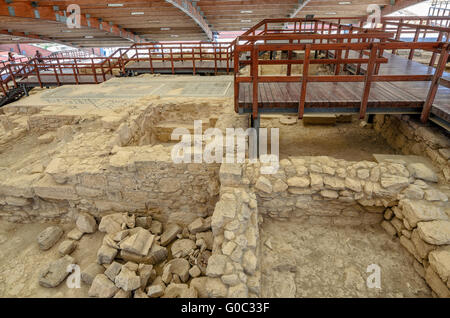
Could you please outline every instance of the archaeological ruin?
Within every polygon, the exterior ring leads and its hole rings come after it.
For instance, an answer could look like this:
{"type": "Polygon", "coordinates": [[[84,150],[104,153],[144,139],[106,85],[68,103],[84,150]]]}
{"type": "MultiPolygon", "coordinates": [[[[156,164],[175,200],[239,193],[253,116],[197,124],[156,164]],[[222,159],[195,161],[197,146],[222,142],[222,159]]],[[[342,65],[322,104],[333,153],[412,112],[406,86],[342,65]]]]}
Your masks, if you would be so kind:
{"type": "Polygon", "coordinates": [[[37,1],[13,1],[0,3],[1,50],[33,44],[37,51],[47,43],[73,47],[42,55],[18,57],[0,63],[0,298],[450,298],[450,74],[449,67],[450,1],[367,1],[357,5],[355,1],[235,0],[165,1],[146,2],[74,1],[81,13],[66,11],[67,2],[37,1]],[[70,26],[72,15],[81,14],[81,26],[70,26]],[[378,10],[365,8],[384,3],[378,10]]]}

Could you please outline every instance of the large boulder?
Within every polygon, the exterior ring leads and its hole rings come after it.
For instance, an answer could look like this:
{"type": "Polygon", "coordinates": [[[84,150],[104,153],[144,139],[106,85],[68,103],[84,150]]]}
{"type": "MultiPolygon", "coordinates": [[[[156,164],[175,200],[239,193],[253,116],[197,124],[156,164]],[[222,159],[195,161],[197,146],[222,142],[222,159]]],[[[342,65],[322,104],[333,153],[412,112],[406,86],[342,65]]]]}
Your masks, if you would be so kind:
{"type": "Polygon", "coordinates": [[[39,234],[37,238],[37,241],[39,246],[41,250],[47,250],[54,246],[59,239],[60,239],[63,234],[63,230],[58,226],[50,226],[45,229],[41,232],[39,234]]]}
{"type": "Polygon", "coordinates": [[[422,163],[412,163],[407,166],[407,168],[410,172],[411,176],[416,177],[414,178],[421,179],[427,181],[434,182],[438,182],[438,178],[435,172],[424,164],[422,163]]]}
{"type": "Polygon", "coordinates": [[[190,254],[189,253],[197,248],[196,243],[193,241],[189,239],[179,239],[173,243],[171,249],[173,258],[183,258],[190,254]]]}

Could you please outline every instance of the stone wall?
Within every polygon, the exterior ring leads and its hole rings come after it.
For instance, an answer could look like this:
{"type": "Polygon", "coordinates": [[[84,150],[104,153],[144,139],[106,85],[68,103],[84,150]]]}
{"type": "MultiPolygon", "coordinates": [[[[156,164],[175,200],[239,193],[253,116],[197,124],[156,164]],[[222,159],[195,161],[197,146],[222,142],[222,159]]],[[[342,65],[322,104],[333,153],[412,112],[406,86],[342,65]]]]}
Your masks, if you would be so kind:
{"type": "Polygon", "coordinates": [[[312,223],[340,225],[381,224],[391,235],[400,235],[400,243],[418,259],[414,266],[438,296],[447,297],[450,268],[449,250],[450,236],[450,213],[447,195],[436,188],[440,185],[429,181],[438,179],[433,171],[421,164],[408,164],[399,160],[389,160],[381,163],[369,162],[352,162],[326,157],[301,157],[281,160],[278,172],[272,175],[262,175],[260,163],[230,164],[222,164],[220,171],[220,199],[216,205],[212,218],[212,228],[214,236],[214,248],[207,268],[209,297],[238,297],[259,296],[261,280],[259,246],[259,225],[263,216],[280,218],[297,217],[307,218],[312,223]],[[406,212],[411,221],[402,215],[404,209],[417,212],[406,212]],[[431,250],[431,244],[436,246],[431,250]]]}
{"type": "MultiPolygon", "coordinates": [[[[411,195],[407,198],[400,200],[399,205],[386,210],[384,214],[384,221],[380,224],[390,235],[398,237],[400,242],[410,254],[411,253],[415,258],[413,265],[418,274],[423,277],[432,290],[435,296],[442,297],[450,297],[450,211],[449,204],[445,202],[439,201],[417,200],[411,195]]],[[[427,185],[420,185],[414,191],[419,192],[427,189],[427,185]]]]}
{"type": "Polygon", "coordinates": [[[258,211],[256,197],[248,187],[241,183],[242,166],[237,164],[223,164],[220,170],[221,192],[212,217],[211,224],[214,237],[214,243],[212,255],[209,259],[206,273],[210,278],[206,286],[210,297],[257,297],[260,292],[260,283],[261,277],[259,257],[259,238],[258,211]]]}
{"type": "Polygon", "coordinates": [[[433,127],[425,125],[414,119],[406,115],[402,116],[396,115],[376,115],[374,121],[374,129],[384,137],[389,145],[407,155],[418,155],[428,157],[433,163],[436,168],[443,174],[439,176],[443,181],[450,182],[450,139],[448,133],[438,127],[433,127]]]}

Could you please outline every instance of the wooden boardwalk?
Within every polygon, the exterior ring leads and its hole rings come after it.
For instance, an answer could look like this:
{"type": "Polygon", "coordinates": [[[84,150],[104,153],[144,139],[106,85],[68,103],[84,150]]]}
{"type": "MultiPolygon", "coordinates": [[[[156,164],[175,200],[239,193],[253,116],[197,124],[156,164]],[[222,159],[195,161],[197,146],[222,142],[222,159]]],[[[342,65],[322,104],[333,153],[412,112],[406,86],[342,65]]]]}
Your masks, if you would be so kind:
{"type": "Polygon", "coordinates": [[[40,75],[40,81],[37,76],[33,75],[25,78],[19,81],[20,84],[24,84],[28,86],[40,86],[40,82],[42,83],[42,86],[56,86],[60,85],[83,84],[92,84],[101,83],[113,77],[113,76],[109,74],[105,74],[105,80],[102,74],[97,74],[96,78],[94,75],[78,74],[76,76],[73,74],[63,74],[65,75],[58,74],[58,77],[53,74],[49,74],[47,75],[40,75]]]}
{"type": "MultiPolygon", "coordinates": [[[[125,70],[138,73],[142,73],[183,74],[190,74],[194,73],[194,65],[193,61],[186,60],[188,61],[174,61],[173,64],[169,61],[152,61],[152,65],[149,61],[140,61],[130,62],[125,66],[125,70]]],[[[227,72],[232,72],[234,67],[232,61],[222,61],[224,60],[215,62],[210,60],[206,61],[201,61],[195,60],[195,73],[204,73],[227,72]]]]}
{"type": "MultiPolygon", "coordinates": [[[[431,82],[413,81],[406,82],[372,82],[367,109],[367,114],[380,113],[421,113],[431,82]]],[[[305,114],[318,113],[359,113],[363,92],[364,82],[309,82],[307,86],[305,105],[305,114]]],[[[300,99],[301,83],[272,82],[258,84],[258,112],[265,113],[297,113],[300,99]]],[[[395,55],[384,53],[389,62],[380,66],[379,75],[429,75],[434,74],[435,68],[395,55]]],[[[431,110],[431,119],[448,128],[450,127],[450,88],[440,85],[431,110]]],[[[252,83],[239,83],[238,105],[240,113],[250,113],[252,109],[252,83]]],[[[351,52],[350,58],[357,58],[357,52],[351,52]]],[[[356,65],[347,65],[347,68],[356,69],[356,65]]],[[[443,78],[450,78],[450,74],[445,73],[443,78]]],[[[364,73],[366,65],[361,65],[361,69],[364,73]]]]}

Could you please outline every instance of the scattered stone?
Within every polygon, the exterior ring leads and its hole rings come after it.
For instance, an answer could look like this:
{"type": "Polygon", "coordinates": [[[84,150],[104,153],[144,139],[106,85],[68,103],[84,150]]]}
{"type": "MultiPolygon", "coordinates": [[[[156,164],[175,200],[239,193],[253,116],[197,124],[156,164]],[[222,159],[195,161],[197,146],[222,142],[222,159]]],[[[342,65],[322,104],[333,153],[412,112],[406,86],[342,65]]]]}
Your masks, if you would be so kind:
{"type": "Polygon", "coordinates": [[[387,208],[384,214],[384,219],[388,221],[391,220],[394,215],[393,211],[392,210],[388,208],[388,210],[387,208]]]}
{"type": "Polygon", "coordinates": [[[103,217],[102,217],[101,221],[99,225],[99,231],[104,232],[110,234],[118,232],[122,230],[122,224],[126,224],[128,220],[127,219],[126,214],[122,213],[115,213],[113,214],[107,215],[103,217]]]}
{"type": "Polygon", "coordinates": [[[166,265],[163,270],[162,276],[161,277],[162,281],[166,284],[169,284],[171,282],[172,278],[172,273],[170,267],[170,265],[166,265]]]}
{"type": "Polygon", "coordinates": [[[181,292],[182,294],[183,290],[188,289],[188,285],[186,284],[182,284],[170,283],[166,288],[162,297],[163,298],[177,298],[181,297],[181,292]]]}
{"type": "Polygon", "coordinates": [[[137,276],[135,272],[130,270],[127,267],[123,266],[120,272],[115,278],[115,285],[125,291],[130,291],[138,289],[141,285],[141,281],[139,276],[137,276]]]}
{"type": "Polygon", "coordinates": [[[113,261],[116,256],[118,252],[116,249],[105,245],[102,245],[98,251],[97,254],[97,262],[100,264],[109,264],[113,261]]]}
{"type": "Polygon", "coordinates": [[[187,256],[192,251],[196,249],[196,244],[194,241],[187,239],[179,239],[173,243],[171,248],[172,256],[175,258],[183,258],[187,256]]]}
{"type": "Polygon", "coordinates": [[[122,268],[122,266],[120,263],[113,261],[110,265],[106,270],[104,273],[112,282],[114,282],[116,277],[120,272],[122,268]]]}
{"type": "Polygon", "coordinates": [[[125,291],[121,289],[119,289],[119,291],[115,294],[113,298],[131,298],[131,291],[125,291]]]}
{"type": "Polygon", "coordinates": [[[205,232],[197,233],[196,236],[196,240],[202,240],[204,241],[206,245],[206,249],[211,250],[212,250],[214,241],[214,239],[212,231],[207,231],[209,232],[205,232]]]}
{"type": "Polygon", "coordinates": [[[155,236],[148,231],[142,228],[138,228],[139,230],[134,234],[127,238],[120,244],[120,248],[125,251],[139,255],[143,256],[147,255],[152,245],[155,236]]]}
{"type": "Polygon", "coordinates": [[[67,255],[71,253],[75,250],[76,246],[76,245],[75,241],[71,240],[66,240],[59,244],[58,251],[61,255],[67,255]]]}
{"type": "Polygon", "coordinates": [[[195,234],[201,232],[207,231],[211,229],[211,223],[209,218],[209,222],[202,218],[198,218],[191,222],[187,227],[190,233],[195,234]]]}
{"type": "Polygon", "coordinates": [[[138,273],[141,281],[141,288],[144,288],[155,279],[156,275],[156,272],[152,265],[144,264],[140,264],[138,269],[138,273]]]}
{"type": "Polygon", "coordinates": [[[175,224],[171,223],[173,224],[168,224],[165,231],[164,232],[161,237],[161,245],[164,246],[165,246],[172,242],[177,236],[177,234],[181,233],[182,232],[182,228],[179,225],[175,224]]]}
{"type": "Polygon", "coordinates": [[[89,285],[91,285],[95,277],[99,274],[103,274],[105,270],[105,268],[97,263],[90,263],[92,264],[88,265],[86,269],[81,271],[81,280],[85,283],[89,285]]]}
{"type": "Polygon", "coordinates": [[[162,284],[155,284],[157,285],[152,285],[148,287],[147,291],[147,295],[151,298],[157,298],[163,295],[164,295],[164,291],[165,289],[162,284]]]}
{"type": "Polygon", "coordinates": [[[437,221],[421,222],[417,223],[417,228],[419,236],[426,242],[430,244],[439,245],[443,245],[450,244],[450,221],[436,220],[437,221]]]}
{"type": "Polygon", "coordinates": [[[168,253],[167,248],[159,246],[160,245],[154,244],[153,244],[147,256],[142,256],[122,250],[121,249],[120,256],[121,258],[126,261],[132,261],[138,263],[153,264],[151,265],[157,264],[163,261],[168,258],[168,253]]]}
{"type": "Polygon", "coordinates": [[[150,229],[152,221],[152,218],[149,216],[145,216],[147,217],[136,217],[135,224],[136,227],[140,227],[146,229],[150,229]]]}
{"type": "Polygon", "coordinates": [[[86,213],[80,213],[77,219],[76,224],[77,228],[83,233],[94,233],[97,229],[97,224],[93,216],[90,215],[86,213]]]}
{"type": "Polygon", "coordinates": [[[127,268],[131,271],[136,272],[138,270],[139,266],[137,263],[130,261],[129,261],[123,265],[123,266],[127,268]]]}
{"type": "Polygon", "coordinates": [[[160,235],[162,233],[163,229],[162,223],[156,220],[153,220],[151,224],[150,229],[151,233],[155,235],[160,235]]]}
{"type": "Polygon", "coordinates": [[[180,294],[180,298],[198,298],[198,294],[197,290],[193,287],[188,287],[190,288],[184,289],[182,290],[180,294]]]}
{"type": "Polygon", "coordinates": [[[178,275],[182,282],[186,282],[189,278],[189,272],[190,266],[188,261],[186,260],[181,258],[177,258],[170,261],[164,266],[166,267],[164,268],[169,267],[170,271],[170,273],[178,275]]]}
{"type": "Polygon", "coordinates": [[[149,298],[149,297],[145,292],[140,289],[136,290],[134,294],[134,298],[149,298]]]}
{"type": "Polygon", "coordinates": [[[74,263],[74,259],[66,254],[65,256],[49,263],[45,269],[40,273],[39,278],[39,284],[44,287],[51,288],[58,286],[70,273],[70,271],[68,271],[68,267],[74,263]]]}
{"type": "Polygon", "coordinates": [[[196,265],[192,267],[189,271],[190,276],[194,278],[197,277],[199,277],[201,275],[201,271],[199,267],[196,265]]]}
{"type": "Polygon", "coordinates": [[[407,168],[412,176],[418,179],[421,179],[427,181],[434,182],[438,182],[438,178],[434,171],[427,167],[425,164],[421,163],[412,163],[407,166],[407,168]]]}
{"type": "Polygon", "coordinates": [[[114,284],[114,283],[110,281],[106,275],[102,274],[97,274],[99,275],[96,275],[88,292],[89,297],[109,298],[113,297],[119,290],[114,284]]]}
{"type": "Polygon", "coordinates": [[[84,233],[79,230],[78,228],[74,228],[69,233],[68,231],[67,238],[77,241],[80,240],[84,233]]]}
{"type": "Polygon", "coordinates": [[[46,228],[46,229],[39,233],[37,240],[39,246],[41,250],[47,250],[54,246],[59,239],[60,239],[63,234],[63,230],[58,226],[51,226],[46,228]]]}

